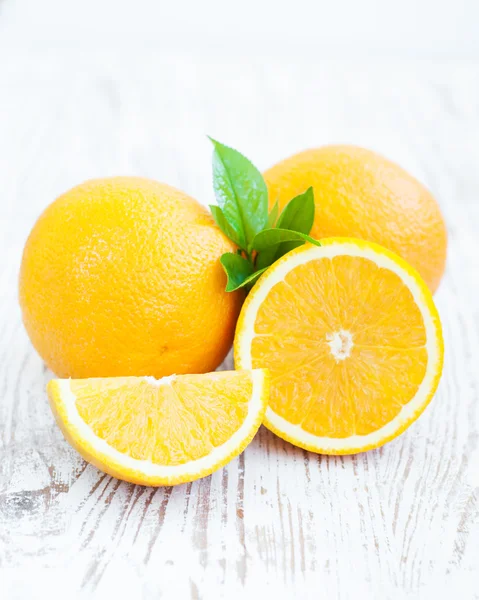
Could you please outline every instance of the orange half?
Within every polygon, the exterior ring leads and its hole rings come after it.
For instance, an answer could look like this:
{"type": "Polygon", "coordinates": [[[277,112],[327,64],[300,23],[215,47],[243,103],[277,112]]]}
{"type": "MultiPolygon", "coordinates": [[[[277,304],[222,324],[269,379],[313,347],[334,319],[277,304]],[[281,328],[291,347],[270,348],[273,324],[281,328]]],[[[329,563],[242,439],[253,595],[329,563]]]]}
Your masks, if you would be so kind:
{"type": "Polygon", "coordinates": [[[376,244],[348,238],[329,238],[321,241],[321,246],[305,245],[287,254],[262,276],[249,295],[242,309],[235,336],[235,364],[239,369],[268,368],[271,374],[270,398],[264,424],[279,436],[305,449],[325,454],[348,454],[375,448],[399,435],[422,413],[434,394],[441,375],[443,360],[443,344],[440,320],[429,290],[416,271],[397,255],[376,244]]]}

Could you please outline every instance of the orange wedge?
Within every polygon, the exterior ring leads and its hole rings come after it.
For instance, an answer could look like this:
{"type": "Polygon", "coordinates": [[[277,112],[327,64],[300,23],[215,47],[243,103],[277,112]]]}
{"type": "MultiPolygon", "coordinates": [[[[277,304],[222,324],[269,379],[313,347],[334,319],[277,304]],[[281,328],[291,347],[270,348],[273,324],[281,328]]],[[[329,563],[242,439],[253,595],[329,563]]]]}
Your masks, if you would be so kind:
{"type": "Polygon", "coordinates": [[[172,485],[191,481],[210,474],[241,453],[257,432],[265,413],[269,386],[267,371],[259,369],[250,371],[218,372],[200,375],[181,375],[155,379],[151,377],[131,377],[52,380],[47,387],[53,413],[66,438],[83,457],[101,470],[120,479],[143,485],[172,485]]]}
{"type": "Polygon", "coordinates": [[[321,241],[322,246],[304,245],[285,255],[261,277],[250,293],[243,307],[237,327],[235,341],[235,362],[238,369],[269,368],[271,375],[271,393],[264,424],[279,436],[304,449],[327,454],[350,454],[378,447],[402,433],[423,411],[435,393],[441,375],[443,360],[443,343],[440,320],[428,288],[415,270],[397,255],[376,244],[348,238],[329,238],[321,241]]]}

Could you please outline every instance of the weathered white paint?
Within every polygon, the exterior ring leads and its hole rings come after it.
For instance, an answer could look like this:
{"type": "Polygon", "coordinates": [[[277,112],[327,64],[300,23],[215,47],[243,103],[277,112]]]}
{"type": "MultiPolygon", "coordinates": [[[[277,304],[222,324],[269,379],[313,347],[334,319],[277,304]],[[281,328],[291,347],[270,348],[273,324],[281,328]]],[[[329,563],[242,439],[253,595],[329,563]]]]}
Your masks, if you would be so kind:
{"type": "Polygon", "coordinates": [[[37,48],[36,53],[11,52],[0,56],[0,564],[0,598],[10,600],[42,597],[203,599],[259,597],[306,600],[479,598],[478,452],[479,261],[478,242],[479,210],[479,63],[350,62],[324,61],[313,55],[276,58],[271,53],[247,58],[238,51],[178,53],[148,49],[126,52],[84,46],[82,50],[37,48]],[[377,451],[350,457],[321,457],[297,449],[262,429],[243,455],[207,479],[174,488],[152,489],[121,483],[85,464],[63,439],[50,413],[44,389],[50,375],[33,351],[23,330],[17,305],[17,271],[23,244],[35,217],[56,195],[87,177],[125,173],[145,175],[177,185],[206,203],[212,200],[210,160],[211,152],[206,133],[245,152],[262,168],[301,148],[333,141],[355,142],[380,150],[419,176],[437,194],[447,219],[450,236],[449,270],[436,298],[443,322],[446,345],[445,369],[439,392],[422,417],[400,438],[377,451]]]}

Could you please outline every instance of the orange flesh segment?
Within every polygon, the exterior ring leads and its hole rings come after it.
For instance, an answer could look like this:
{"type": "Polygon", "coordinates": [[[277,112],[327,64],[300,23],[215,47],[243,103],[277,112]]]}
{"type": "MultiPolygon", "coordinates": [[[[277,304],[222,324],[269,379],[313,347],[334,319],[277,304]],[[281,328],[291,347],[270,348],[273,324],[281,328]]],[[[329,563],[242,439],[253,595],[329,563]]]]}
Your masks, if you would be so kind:
{"type": "Polygon", "coordinates": [[[416,394],[425,374],[427,365],[426,336],[423,318],[410,291],[397,274],[362,257],[338,256],[313,260],[295,267],[271,289],[258,310],[251,350],[253,367],[270,368],[272,380],[270,406],[273,411],[291,423],[314,435],[336,438],[370,434],[390,422],[416,394]],[[338,349],[348,355],[338,359],[338,349]]]}
{"type": "Polygon", "coordinates": [[[224,372],[204,375],[183,375],[177,380],[173,379],[169,385],[156,385],[144,379],[128,378],[71,380],[71,389],[76,398],[76,407],[83,420],[89,425],[96,435],[120,452],[138,460],[147,460],[159,465],[171,466],[180,465],[207,455],[215,448],[229,440],[240,427],[246,417],[253,386],[251,378],[247,382],[244,372],[224,372]]]}

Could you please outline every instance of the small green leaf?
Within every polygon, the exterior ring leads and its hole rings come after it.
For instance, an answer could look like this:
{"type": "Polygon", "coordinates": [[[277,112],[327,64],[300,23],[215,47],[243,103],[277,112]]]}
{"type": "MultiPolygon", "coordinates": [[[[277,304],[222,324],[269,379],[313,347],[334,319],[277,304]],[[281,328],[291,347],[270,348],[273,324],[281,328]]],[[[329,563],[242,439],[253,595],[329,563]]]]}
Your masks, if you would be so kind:
{"type": "Polygon", "coordinates": [[[294,198],[286,205],[277,222],[277,228],[287,229],[306,234],[310,233],[314,220],[315,209],[313,188],[309,187],[304,193],[299,195],[294,198]]]}
{"type": "Polygon", "coordinates": [[[253,242],[253,248],[261,253],[269,249],[273,246],[279,245],[283,242],[299,241],[308,242],[318,246],[322,245],[318,241],[308,235],[300,232],[276,228],[274,229],[265,229],[257,234],[253,242]]]}
{"type": "Polygon", "coordinates": [[[266,226],[268,228],[273,228],[275,225],[278,217],[279,209],[278,201],[276,201],[268,216],[268,218],[266,226]]]}
{"type": "Polygon", "coordinates": [[[237,245],[240,246],[240,240],[237,235],[237,234],[227,221],[223,212],[220,207],[214,205],[210,205],[210,210],[215,221],[218,226],[223,233],[237,245]]]}
{"type": "Polygon", "coordinates": [[[251,275],[245,279],[243,283],[240,287],[245,286],[249,289],[251,289],[256,282],[259,277],[266,271],[268,267],[264,268],[256,271],[251,275]]]}
{"type": "Polygon", "coordinates": [[[277,253],[280,247],[280,244],[276,244],[264,249],[258,253],[255,264],[257,269],[263,269],[268,267],[275,262],[277,253]]]}
{"type": "Polygon", "coordinates": [[[266,226],[268,218],[268,191],[262,175],[250,161],[237,151],[222,144],[210,138],[214,146],[213,163],[213,183],[218,204],[222,210],[226,220],[234,231],[239,242],[240,247],[250,252],[254,236],[266,226]]]}
{"type": "Polygon", "coordinates": [[[231,253],[226,253],[221,256],[220,261],[227,276],[227,282],[226,291],[232,292],[246,284],[247,278],[253,274],[254,268],[251,262],[237,254],[231,253]]]}
{"type": "MultiPolygon", "coordinates": [[[[270,245],[261,249],[256,260],[256,268],[263,268],[272,264],[282,256],[294,248],[303,244],[305,240],[297,235],[302,234],[309,234],[314,220],[314,195],[311,187],[305,192],[297,196],[290,201],[282,212],[276,224],[276,229],[290,230],[295,234],[293,238],[289,235],[284,234],[271,238],[269,233],[266,240],[272,240],[270,245]],[[273,241],[281,238],[286,241],[273,241]]],[[[274,227],[269,219],[268,224],[271,230],[274,227]]],[[[257,239],[256,237],[253,246],[258,250],[255,246],[257,239]]]]}
{"type": "Polygon", "coordinates": [[[288,241],[286,242],[282,242],[279,246],[275,255],[275,259],[274,260],[276,261],[283,256],[292,250],[304,244],[304,241],[288,241]]]}

